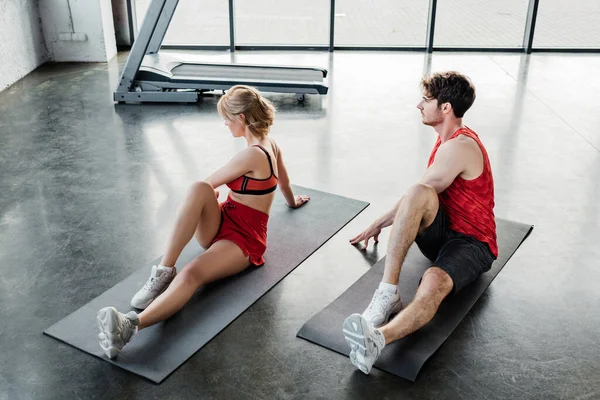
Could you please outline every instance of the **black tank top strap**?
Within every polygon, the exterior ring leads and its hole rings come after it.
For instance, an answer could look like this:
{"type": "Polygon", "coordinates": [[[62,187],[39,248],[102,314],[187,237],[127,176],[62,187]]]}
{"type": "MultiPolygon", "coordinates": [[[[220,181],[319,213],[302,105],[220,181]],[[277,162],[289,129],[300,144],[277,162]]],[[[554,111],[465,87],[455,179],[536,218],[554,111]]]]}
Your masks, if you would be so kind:
{"type": "Polygon", "coordinates": [[[274,171],[270,155],[266,149],[261,145],[255,145],[252,147],[257,147],[261,149],[266,155],[267,156],[270,167],[272,177],[274,175],[274,171]]]}

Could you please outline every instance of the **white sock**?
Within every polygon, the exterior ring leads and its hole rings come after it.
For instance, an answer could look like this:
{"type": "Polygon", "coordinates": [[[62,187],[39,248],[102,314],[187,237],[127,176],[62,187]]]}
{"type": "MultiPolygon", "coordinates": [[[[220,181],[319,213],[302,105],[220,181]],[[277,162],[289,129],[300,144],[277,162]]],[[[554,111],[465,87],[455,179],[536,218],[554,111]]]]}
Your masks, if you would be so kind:
{"type": "Polygon", "coordinates": [[[159,270],[163,270],[169,272],[167,273],[171,273],[173,269],[173,267],[168,267],[163,265],[159,265],[157,269],[159,270]]]}
{"type": "Polygon", "coordinates": [[[394,294],[396,294],[398,291],[397,285],[390,284],[385,282],[381,282],[379,285],[379,290],[388,292],[394,294]]]}

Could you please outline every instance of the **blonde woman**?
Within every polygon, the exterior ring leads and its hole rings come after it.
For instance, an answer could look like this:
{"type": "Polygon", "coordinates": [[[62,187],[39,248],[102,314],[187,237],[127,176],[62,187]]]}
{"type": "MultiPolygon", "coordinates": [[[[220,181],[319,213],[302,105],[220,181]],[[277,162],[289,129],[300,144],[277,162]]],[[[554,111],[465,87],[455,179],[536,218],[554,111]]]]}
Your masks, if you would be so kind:
{"type": "Polygon", "coordinates": [[[309,200],[308,196],[293,194],[281,151],[268,134],[274,119],[275,107],[254,88],[239,85],[231,88],[218,102],[218,110],[234,138],[245,138],[247,147],[236,155],[224,166],[204,180],[193,184],[180,210],[173,231],[159,266],[152,266],[151,275],[143,288],[138,291],[131,301],[132,307],[145,310],[139,314],[133,311],[125,315],[112,307],[103,308],[96,314],[100,330],[99,339],[100,345],[109,358],[115,358],[138,331],[169,318],[184,306],[200,286],[238,273],[253,265],[262,265],[267,239],[267,222],[278,185],[289,207],[298,208],[309,200]],[[176,274],[175,263],[183,249],[194,236],[206,251],[187,264],[181,272],[176,274]],[[229,187],[230,192],[226,201],[219,205],[217,188],[225,184],[229,187]]]}

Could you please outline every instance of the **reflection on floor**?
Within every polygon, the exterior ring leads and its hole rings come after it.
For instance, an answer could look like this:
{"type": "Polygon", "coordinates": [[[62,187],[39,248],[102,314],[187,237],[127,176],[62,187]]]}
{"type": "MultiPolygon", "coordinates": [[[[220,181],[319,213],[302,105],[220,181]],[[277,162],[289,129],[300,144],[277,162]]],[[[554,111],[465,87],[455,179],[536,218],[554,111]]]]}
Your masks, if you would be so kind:
{"type": "MultiPolygon", "coordinates": [[[[294,95],[268,94],[279,110],[272,134],[283,150],[293,183],[372,202],[371,206],[158,387],[40,334],[43,330],[130,275],[133,271],[160,255],[178,205],[189,184],[208,175],[244,146],[230,136],[216,110],[217,96],[209,96],[197,105],[113,105],[112,96],[126,53],[108,64],[44,66],[0,94],[0,228],[0,298],[1,334],[0,398],[344,398],[431,398],[443,393],[445,398],[597,398],[600,383],[597,335],[600,319],[597,311],[600,247],[600,140],[597,93],[600,89],[600,58],[595,56],[387,53],[236,53],[235,61],[319,65],[330,69],[330,94],[297,104],[294,95]],[[460,70],[471,77],[477,88],[477,100],[465,119],[487,145],[496,179],[496,215],[534,225],[536,229],[443,347],[428,361],[414,385],[375,369],[369,377],[355,371],[348,359],[294,337],[304,322],[332,301],[385,254],[387,231],[378,248],[363,253],[348,245],[347,240],[390,207],[423,172],[436,133],[421,124],[416,105],[420,97],[419,80],[427,71],[460,70]]],[[[204,54],[199,58],[228,61],[229,55],[204,54]]]]}

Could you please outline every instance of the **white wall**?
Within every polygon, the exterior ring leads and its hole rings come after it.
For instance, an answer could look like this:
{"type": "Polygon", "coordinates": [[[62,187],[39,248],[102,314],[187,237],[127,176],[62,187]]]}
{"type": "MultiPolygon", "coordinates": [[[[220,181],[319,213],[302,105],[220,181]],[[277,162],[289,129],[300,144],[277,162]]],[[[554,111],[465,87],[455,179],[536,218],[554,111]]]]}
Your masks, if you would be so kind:
{"type": "Polygon", "coordinates": [[[42,0],[39,6],[45,40],[49,55],[49,59],[60,62],[67,61],[90,62],[107,62],[116,55],[116,44],[112,12],[111,0],[42,0]],[[59,33],[84,33],[87,37],[87,41],[70,41],[60,40],[59,33]]]}
{"type": "Polygon", "coordinates": [[[39,19],[38,6],[38,0],[0,0],[0,92],[24,76],[46,61],[47,55],[44,46],[44,39],[39,19]]]}
{"type": "Polygon", "coordinates": [[[106,57],[105,61],[109,61],[117,54],[116,39],[113,14],[112,7],[112,0],[102,0],[100,3],[102,19],[102,24],[103,28],[105,49],[106,53],[106,57]]]}

